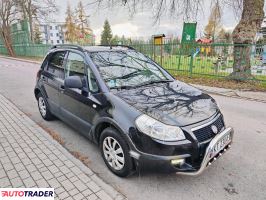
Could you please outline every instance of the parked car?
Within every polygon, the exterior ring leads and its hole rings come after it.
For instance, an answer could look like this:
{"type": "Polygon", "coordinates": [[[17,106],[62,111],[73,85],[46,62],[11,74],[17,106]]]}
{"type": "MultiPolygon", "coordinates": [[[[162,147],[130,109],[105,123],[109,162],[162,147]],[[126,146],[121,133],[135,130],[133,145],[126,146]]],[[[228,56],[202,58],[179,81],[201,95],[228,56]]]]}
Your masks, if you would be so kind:
{"type": "Polygon", "coordinates": [[[149,58],[132,48],[125,46],[97,46],[83,47],[72,45],[58,45],[51,48],[43,62],[37,74],[37,80],[34,92],[41,116],[46,120],[51,120],[56,117],[67,123],[80,132],[99,146],[104,161],[108,168],[115,174],[122,177],[127,176],[145,165],[155,166],[159,165],[172,172],[189,175],[197,175],[202,173],[204,169],[225,152],[231,146],[233,135],[233,129],[225,126],[223,116],[213,98],[199,90],[187,84],[174,79],[168,72],[149,58]]]}

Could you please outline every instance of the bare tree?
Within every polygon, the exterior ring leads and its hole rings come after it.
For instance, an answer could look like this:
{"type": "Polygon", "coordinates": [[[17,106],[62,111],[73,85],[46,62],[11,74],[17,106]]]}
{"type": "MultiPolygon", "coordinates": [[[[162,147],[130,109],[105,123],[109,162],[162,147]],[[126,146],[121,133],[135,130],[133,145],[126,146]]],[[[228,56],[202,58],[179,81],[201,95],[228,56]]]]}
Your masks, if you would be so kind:
{"type": "MultiPolygon", "coordinates": [[[[263,20],[264,14],[264,0],[216,0],[216,2],[222,3],[230,6],[234,8],[236,16],[239,16],[241,12],[240,20],[238,24],[235,28],[232,35],[235,46],[234,51],[234,59],[233,72],[230,76],[231,78],[239,80],[245,79],[251,77],[251,70],[250,57],[251,45],[254,40],[255,36],[258,31],[263,20]]],[[[195,20],[199,11],[203,11],[203,6],[204,0],[96,0],[92,4],[98,3],[99,6],[108,6],[123,5],[128,8],[133,13],[137,12],[140,8],[144,5],[148,6],[153,12],[155,21],[159,21],[162,15],[169,14],[176,17],[182,15],[184,20],[195,20]]]]}
{"type": "Polygon", "coordinates": [[[10,27],[11,23],[15,20],[16,9],[15,8],[15,1],[11,0],[0,0],[0,29],[1,37],[7,50],[9,55],[11,56],[15,56],[14,50],[12,44],[11,30],[10,27]]]}
{"type": "Polygon", "coordinates": [[[128,9],[130,14],[133,15],[139,11],[143,10],[145,8],[149,8],[152,12],[154,16],[153,15],[154,22],[158,22],[163,15],[169,15],[172,17],[182,16],[184,20],[188,21],[189,20],[196,20],[198,13],[202,11],[202,7],[204,0],[95,0],[94,2],[86,4],[88,5],[86,6],[93,6],[98,5],[99,8],[108,8],[119,7],[123,6],[128,9]]]}
{"type": "Polygon", "coordinates": [[[22,15],[22,18],[27,20],[29,21],[30,31],[30,35],[31,41],[35,42],[34,41],[34,23],[36,23],[36,21],[43,20],[45,20],[50,13],[57,11],[57,8],[54,0],[17,0],[17,6],[19,9],[22,15]]]}
{"type": "Polygon", "coordinates": [[[204,32],[205,37],[208,39],[212,39],[213,43],[215,40],[217,35],[221,29],[221,10],[218,0],[214,5],[214,7],[212,8],[208,23],[205,27],[204,32]]]}

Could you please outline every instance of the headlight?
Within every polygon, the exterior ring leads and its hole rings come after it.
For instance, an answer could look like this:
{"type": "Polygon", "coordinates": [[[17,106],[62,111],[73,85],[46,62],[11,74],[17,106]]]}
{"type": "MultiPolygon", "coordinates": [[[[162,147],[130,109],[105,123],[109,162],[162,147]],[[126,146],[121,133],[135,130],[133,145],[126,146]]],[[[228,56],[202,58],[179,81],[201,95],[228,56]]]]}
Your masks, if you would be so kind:
{"type": "Polygon", "coordinates": [[[144,114],[137,118],[135,122],[138,129],[138,130],[147,135],[153,138],[164,141],[171,141],[184,140],[185,138],[185,136],[183,132],[179,127],[167,125],[160,122],[144,114]]]}

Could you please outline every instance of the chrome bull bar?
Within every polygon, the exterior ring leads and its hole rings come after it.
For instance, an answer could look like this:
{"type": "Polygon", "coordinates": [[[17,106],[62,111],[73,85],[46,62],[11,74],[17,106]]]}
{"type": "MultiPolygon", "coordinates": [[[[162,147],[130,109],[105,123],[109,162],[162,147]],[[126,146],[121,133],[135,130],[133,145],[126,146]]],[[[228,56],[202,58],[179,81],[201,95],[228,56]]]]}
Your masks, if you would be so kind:
{"type": "Polygon", "coordinates": [[[196,176],[201,174],[211,163],[210,161],[214,161],[231,147],[231,145],[233,138],[234,131],[233,128],[229,127],[214,137],[211,141],[206,149],[206,151],[200,167],[197,171],[185,172],[176,172],[176,174],[181,175],[187,175],[196,176]],[[216,155],[212,155],[212,151],[214,147],[217,143],[219,141],[225,136],[228,134],[230,134],[231,139],[220,152],[219,151],[216,155]]]}

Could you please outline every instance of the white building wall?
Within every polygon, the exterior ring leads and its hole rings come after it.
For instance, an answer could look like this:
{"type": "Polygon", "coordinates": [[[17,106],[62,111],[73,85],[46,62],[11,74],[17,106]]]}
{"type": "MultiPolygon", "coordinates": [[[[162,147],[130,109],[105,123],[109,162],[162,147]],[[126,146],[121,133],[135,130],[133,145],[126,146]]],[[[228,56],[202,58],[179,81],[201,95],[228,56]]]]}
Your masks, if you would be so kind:
{"type": "Polygon", "coordinates": [[[64,42],[64,38],[63,27],[62,23],[51,23],[49,24],[43,24],[39,25],[41,26],[40,28],[43,44],[63,44],[64,42]]]}

